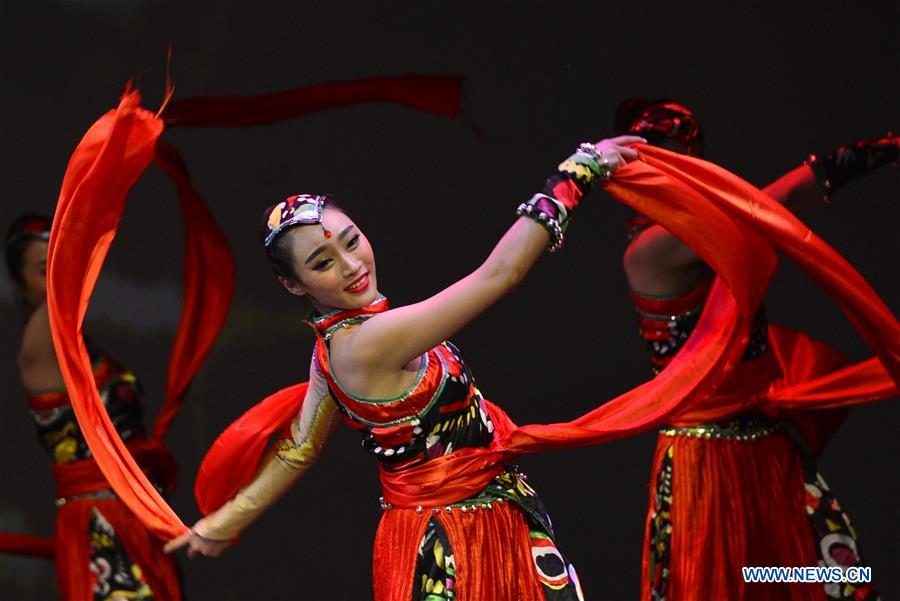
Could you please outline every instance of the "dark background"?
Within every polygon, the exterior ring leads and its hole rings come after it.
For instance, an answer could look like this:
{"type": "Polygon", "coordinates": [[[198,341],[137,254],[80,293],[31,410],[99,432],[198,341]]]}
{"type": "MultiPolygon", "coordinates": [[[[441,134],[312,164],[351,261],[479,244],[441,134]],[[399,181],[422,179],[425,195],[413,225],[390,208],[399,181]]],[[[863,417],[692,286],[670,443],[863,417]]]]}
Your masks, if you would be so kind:
{"type": "MultiPolygon", "coordinates": [[[[671,96],[693,107],[706,127],[708,157],[761,186],[802,161],[807,153],[900,127],[899,6],[896,2],[711,4],[623,2],[543,3],[272,3],[81,0],[1,2],[0,7],[1,222],[4,228],[22,210],[52,211],[69,154],[90,123],[114,105],[128,78],[137,77],[148,107],[157,108],[162,96],[167,45],[173,44],[177,98],[203,94],[257,94],[323,81],[384,74],[453,73],[465,75],[464,109],[484,131],[477,136],[470,124],[383,104],[326,111],[274,126],[234,130],[170,130],[164,136],[179,146],[235,251],[239,286],[229,320],[168,439],[181,464],[180,487],[170,502],[187,522],[199,517],[192,495],[192,477],[207,447],[223,428],[259,398],[304,377],[313,338],[301,323],[304,308],[277,287],[256,240],[260,209],[292,192],[335,191],[376,247],[382,290],[398,305],[431,295],[477,266],[513,218],[511,213],[580,142],[608,136],[616,103],[630,95],[671,96]]],[[[578,210],[565,251],[543,259],[516,292],[456,336],[484,391],[521,423],[569,419],[647,378],[647,355],[638,336],[620,265],[627,211],[597,192],[578,210]]],[[[376,468],[347,429],[340,430],[317,467],[220,560],[181,561],[189,599],[370,599],[371,546],[379,515],[376,468]]],[[[599,447],[523,458],[522,462],[552,512],[562,546],[578,567],[589,599],[634,599],[638,595],[643,523],[654,433],[599,447]]],[[[181,232],[173,186],[152,168],[136,186],[88,316],[91,336],[143,377],[151,416],[162,397],[166,360],[180,310],[181,232]]],[[[856,527],[884,599],[900,598],[900,450],[898,405],[888,402],[856,409],[826,452],[821,468],[856,527]]],[[[51,535],[54,495],[46,458],[36,443],[15,367],[21,318],[5,281],[1,309],[0,528],[51,535]]],[[[897,277],[900,170],[883,170],[802,216],[860,269],[896,313],[900,307],[900,282],[897,277]]],[[[768,303],[771,320],[803,329],[862,359],[867,350],[833,304],[793,266],[785,264],[773,284],[768,303]]],[[[36,599],[56,597],[51,563],[1,557],[0,598],[36,599]]]]}

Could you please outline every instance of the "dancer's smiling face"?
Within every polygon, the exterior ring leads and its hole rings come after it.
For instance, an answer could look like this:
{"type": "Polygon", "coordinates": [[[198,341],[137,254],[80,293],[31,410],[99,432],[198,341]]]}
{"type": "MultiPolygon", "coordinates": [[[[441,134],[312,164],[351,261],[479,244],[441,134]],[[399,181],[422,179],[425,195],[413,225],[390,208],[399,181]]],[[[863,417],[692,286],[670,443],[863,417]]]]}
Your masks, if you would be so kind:
{"type": "Polygon", "coordinates": [[[369,241],[354,221],[342,211],[332,206],[325,205],[322,224],[300,225],[292,227],[278,237],[275,242],[290,261],[291,273],[279,275],[279,279],[286,289],[295,295],[307,297],[318,312],[324,313],[336,309],[353,309],[363,307],[373,302],[378,294],[374,254],[369,241]],[[322,225],[331,233],[331,237],[326,237],[322,225]]]}

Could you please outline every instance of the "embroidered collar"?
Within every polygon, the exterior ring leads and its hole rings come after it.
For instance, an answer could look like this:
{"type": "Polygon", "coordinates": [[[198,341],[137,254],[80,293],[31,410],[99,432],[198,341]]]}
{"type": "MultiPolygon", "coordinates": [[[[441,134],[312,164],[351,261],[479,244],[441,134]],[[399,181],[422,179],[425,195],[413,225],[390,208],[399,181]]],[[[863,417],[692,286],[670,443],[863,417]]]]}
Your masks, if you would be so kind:
{"type": "Polygon", "coordinates": [[[388,310],[388,299],[380,294],[371,304],[356,309],[336,310],[323,314],[319,314],[314,311],[310,313],[305,322],[317,332],[317,334],[327,339],[337,329],[362,322],[374,315],[388,310]]]}

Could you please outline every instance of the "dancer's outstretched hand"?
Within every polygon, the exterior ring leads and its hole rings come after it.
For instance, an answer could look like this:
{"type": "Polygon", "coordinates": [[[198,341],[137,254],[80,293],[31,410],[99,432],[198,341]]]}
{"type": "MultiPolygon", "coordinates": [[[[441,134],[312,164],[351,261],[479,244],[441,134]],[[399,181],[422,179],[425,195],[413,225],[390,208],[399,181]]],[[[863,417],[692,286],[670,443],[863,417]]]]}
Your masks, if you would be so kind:
{"type": "Polygon", "coordinates": [[[597,151],[602,154],[604,165],[613,173],[621,166],[635,160],[639,160],[640,156],[637,150],[627,145],[638,143],[647,143],[647,140],[639,136],[627,135],[623,135],[599,141],[594,145],[597,151]]]}
{"type": "Polygon", "coordinates": [[[168,554],[172,553],[186,546],[188,547],[187,556],[192,559],[199,555],[211,557],[217,557],[232,545],[234,541],[220,541],[207,538],[198,533],[203,531],[202,526],[203,520],[201,519],[193,528],[176,538],[168,542],[164,547],[164,552],[168,554]]]}

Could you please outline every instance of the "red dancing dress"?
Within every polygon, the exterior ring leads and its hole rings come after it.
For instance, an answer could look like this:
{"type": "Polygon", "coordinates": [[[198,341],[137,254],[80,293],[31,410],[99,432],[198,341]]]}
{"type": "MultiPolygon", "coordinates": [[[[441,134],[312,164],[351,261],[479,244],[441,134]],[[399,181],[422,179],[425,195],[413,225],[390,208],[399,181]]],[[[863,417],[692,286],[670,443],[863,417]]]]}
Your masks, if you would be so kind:
{"type": "Polygon", "coordinates": [[[373,566],[376,599],[521,599],[574,600],[583,598],[575,571],[558,550],[550,519],[539,497],[522,472],[510,464],[501,467],[491,481],[475,492],[462,492],[451,483],[424,491],[418,488],[413,498],[388,491],[402,489],[405,479],[419,480],[419,474],[443,470],[441,463],[476,449],[486,449],[494,441],[494,426],[489,409],[457,347],[446,341],[420,356],[417,379],[408,390],[390,399],[363,398],[345,391],[330,368],[329,341],[334,330],[359,324],[388,306],[383,296],[368,307],[312,317],[309,322],[317,332],[314,361],[347,424],[362,434],[362,447],[378,459],[387,498],[382,498],[383,516],[376,536],[373,566]]]}
{"type": "MultiPolygon", "coordinates": [[[[181,598],[177,568],[171,557],[164,554],[156,539],[112,491],[92,456],[70,404],[65,389],[29,393],[28,400],[40,442],[51,458],[53,475],[57,486],[57,516],[55,532],[57,576],[62,600],[104,600],[123,597],[140,600],[176,600],[181,598]]],[[[120,436],[152,481],[162,488],[172,486],[176,466],[163,445],[151,443],[145,436],[141,405],[142,388],[134,375],[103,353],[89,345],[96,385],[104,405],[120,436]]]]}
{"type": "MultiPolygon", "coordinates": [[[[815,466],[815,457],[844,416],[845,410],[823,411],[773,419],[753,410],[710,422],[702,413],[682,415],[660,431],[654,459],[644,545],[642,599],[812,599],[869,600],[878,598],[872,584],[745,584],[740,569],[745,566],[811,566],[846,567],[862,565],[856,533],[815,466]]],[[[709,294],[712,278],[706,278],[685,294],[669,299],[630,294],[638,310],[639,331],[649,347],[654,376],[660,373],[684,345],[696,325],[709,294]]],[[[753,398],[781,385],[784,375],[772,348],[764,308],[759,308],[740,365],[715,393],[718,398],[753,398]]],[[[825,372],[847,365],[838,353],[820,344],[815,369],[825,372]]]]}

